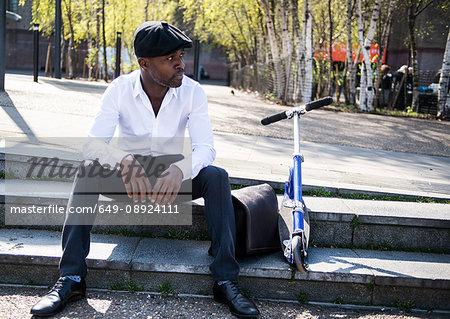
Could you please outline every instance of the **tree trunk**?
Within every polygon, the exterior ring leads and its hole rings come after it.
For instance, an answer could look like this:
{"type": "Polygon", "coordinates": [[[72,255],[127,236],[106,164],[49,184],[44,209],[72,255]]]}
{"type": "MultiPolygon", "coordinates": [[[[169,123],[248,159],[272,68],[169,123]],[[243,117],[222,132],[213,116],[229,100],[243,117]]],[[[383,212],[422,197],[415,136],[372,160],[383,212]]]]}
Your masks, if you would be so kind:
{"type": "Polygon", "coordinates": [[[294,39],[295,51],[295,59],[296,73],[294,79],[295,84],[294,87],[293,98],[294,102],[303,100],[301,80],[304,76],[305,72],[305,55],[302,36],[298,14],[298,0],[291,0],[291,9],[293,20],[294,39]]]}
{"type": "MultiPolygon", "coordinates": [[[[346,98],[346,104],[356,105],[356,68],[354,68],[353,58],[352,51],[352,19],[353,13],[352,15],[353,7],[352,0],[347,0],[347,18],[346,22],[347,40],[346,63],[346,68],[348,76],[347,86],[346,91],[347,91],[346,98]]],[[[354,61],[357,65],[358,60],[354,61]]]]}
{"type": "MultiPolygon", "coordinates": [[[[414,27],[415,29],[415,23],[416,17],[414,7],[415,4],[412,2],[408,9],[408,18],[409,38],[410,42],[409,43],[410,57],[411,65],[413,69],[413,74],[412,97],[412,105],[410,105],[413,111],[418,111],[418,102],[417,104],[418,97],[418,93],[417,89],[418,85],[418,72],[417,53],[415,32],[414,27]]],[[[405,74],[406,77],[408,73],[408,69],[405,74]]],[[[409,106],[406,103],[405,106],[409,106]]],[[[407,94],[404,98],[406,99],[407,94]]]]}
{"type": "Polygon", "coordinates": [[[96,40],[95,47],[96,51],[95,58],[95,80],[98,80],[100,76],[99,74],[100,70],[100,62],[99,58],[100,48],[100,14],[101,8],[97,5],[96,12],[96,40]]]}
{"type": "Polygon", "coordinates": [[[312,0],[304,0],[303,17],[303,26],[304,34],[303,38],[305,42],[304,48],[306,49],[305,67],[304,81],[302,86],[303,88],[303,99],[305,103],[310,102],[312,98],[313,74],[313,51],[312,44],[313,40],[312,31],[311,1],[312,0]]]}
{"type": "Polygon", "coordinates": [[[363,63],[362,68],[364,69],[365,81],[362,81],[363,77],[363,72],[361,72],[360,100],[360,110],[367,111],[371,111],[372,109],[373,96],[374,92],[373,87],[373,74],[371,66],[370,55],[370,50],[371,44],[379,17],[379,9],[381,4],[381,0],[377,0],[375,4],[373,9],[372,16],[369,28],[367,35],[364,40],[364,34],[362,18],[361,1],[362,0],[358,0],[358,31],[360,46],[362,47],[363,59],[363,63]],[[364,88],[363,83],[365,86],[364,88]]]}
{"type": "Polygon", "coordinates": [[[91,16],[91,11],[92,10],[88,9],[87,0],[84,0],[84,8],[88,15],[88,19],[86,21],[87,43],[88,57],[84,60],[87,61],[88,74],[86,78],[91,79],[92,75],[92,62],[90,58],[91,58],[92,47],[92,43],[90,27],[90,23],[92,15],[91,16]]]}
{"type": "Polygon", "coordinates": [[[67,63],[69,68],[68,72],[68,76],[71,80],[72,79],[76,78],[77,74],[76,65],[76,53],[74,37],[74,33],[72,17],[72,8],[71,6],[72,2],[68,0],[68,4],[66,1],[67,8],[66,8],[68,24],[69,28],[69,33],[68,54],[68,63],[67,63]]]}
{"type": "Polygon", "coordinates": [[[106,25],[105,16],[105,0],[102,0],[102,26],[103,54],[104,75],[104,79],[107,83],[108,79],[108,72],[107,59],[107,55],[106,48],[107,50],[106,41],[106,36],[105,23],[106,25]]]}
{"type": "Polygon", "coordinates": [[[333,61],[332,57],[333,39],[333,23],[332,10],[331,6],[332,2],[331,0],[328,0],[328,7],[329,27],[329,57],[328,88],[328,93],[326,93],[330,96],[332,95],[333,79],[333,61]]]}
{"type": "Polygon", "coordinates": [[[450,31],[448,34],[445,52],[442,66],[441,70],[441,74],[439,84],[438,102],[439,108],[438,113],[438,117],[446,118],[450,118],[450,91],[449,93],[450,84],[450,31]]]}
{"type": "Polygon", "coordinates": [[[267,31],[268,35],[268,39],[270,47],[273,60],[272,61],[274,69],[274,90],[274,94],[277,99],[281,99],[283,92],[282,88],[283,70],[282,65],[280,60],[276,61],[275,60],[281,58],[281,52],[276,36],[275,26],[273,17],[271,9],[268,0],[262,0],[261,2],[266,20],[267,31]]]}
{"type": "Polygon", "coordinates": [[[148,10],[150,2],[150,0],[146,0],[146,4],[144,10],[145,10],[144,15],[144,20],[147,21],[148,21],[148,10]]]}
{"type": "Polygon", "coordinates": [[[280,19],[282,30],[281,29],[282,43],[283,54],[282,57],[282,62],[284,66],[285,75],[284,77],[283,102],[288,104],[292,102],[292,81],[291,74],[292,52],[292,43],[289,34],[289,5],[288,0],[284,0],[280,5],[280,19]]]}

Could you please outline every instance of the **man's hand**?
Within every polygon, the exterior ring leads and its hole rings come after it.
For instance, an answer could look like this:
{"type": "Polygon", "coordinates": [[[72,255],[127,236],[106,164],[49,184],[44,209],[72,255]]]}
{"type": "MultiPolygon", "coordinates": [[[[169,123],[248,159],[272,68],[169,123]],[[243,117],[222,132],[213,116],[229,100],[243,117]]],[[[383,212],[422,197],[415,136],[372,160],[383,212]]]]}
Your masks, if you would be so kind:
{"type": "Polygon", "coordinates": [[[146,174],[144,169],[136,159],[130,154],[122,159],[121,164],[121,170],[122,178],[128,197],[133,199],[134,203],[139,201],[139,194],[141,199],[141,202],[145,202],[147,198],[150,199],[150,194],[152,190],[149,180],[146,174]]]}
{"type": "Polygon", "coordinates": [[[177,196],[181,186],[182,182],[183,174],[180,168],[175,165],[171,165],[167,170],[165,170],[157,180],[155,184],[150,198],[152,202],[161,205],[171,205],[177,196]]]}

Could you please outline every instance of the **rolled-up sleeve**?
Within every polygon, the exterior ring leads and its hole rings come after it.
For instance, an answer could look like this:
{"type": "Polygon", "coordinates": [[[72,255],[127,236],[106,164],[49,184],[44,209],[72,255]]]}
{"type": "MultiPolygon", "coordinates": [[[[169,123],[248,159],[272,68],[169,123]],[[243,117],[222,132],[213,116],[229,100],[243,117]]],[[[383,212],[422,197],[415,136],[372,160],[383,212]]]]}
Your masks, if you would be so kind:
{"type": "Polygon", "coordinates": [[[198,84],[194,90],[192,98],[193,98],[191,111],[189,112],[188,119],[188,129],[192,144],[192,156],[181,161],[175,164],[183,171],[183,179],[194,178],[196,177],[202,168],[212,164],[216,156],[216,152],[214,148],[213,134],[208,113],[208,104],[205,92],[203,90],[198,84]]]}
{"type": "Polygon", "coordinates": [[[102,97],[100,105],[100,109],[96,116],[89,132],[87,141],[83,147],[83,155],[85,159],[97,160],[102,164],[107,164],[115,168],[128,153],[110,145],[109,144],[114,134],[116,128],[119,122],[120,108],[117,102],[117,91],[115,87],[116,83],[112,82],[108,87],[102,97]]]}

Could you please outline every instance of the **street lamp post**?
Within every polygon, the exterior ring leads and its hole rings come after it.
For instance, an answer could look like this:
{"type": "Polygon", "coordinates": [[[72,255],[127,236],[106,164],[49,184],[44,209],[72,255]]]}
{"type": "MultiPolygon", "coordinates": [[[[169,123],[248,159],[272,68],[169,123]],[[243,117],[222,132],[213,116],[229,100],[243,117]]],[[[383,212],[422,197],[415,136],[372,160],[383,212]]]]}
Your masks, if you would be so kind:
{"type": "Polygon", "coordinates": [[[34,82],[38,82],[39,61],[39,24],[34,23],[33,27],[34,43],[34,48],[33,53],[34,51],[33,58],[33,68],[34,82]]]}
{"type": "Polygon", "coordinates": [[[61,19],[62,21],[61,12],[61,0],[56,0],[55,3],[55,39],[54,37],[55,53],[54,60],[55,78],[60,79],[61,79],[61,64],[60,66],[61,58],[61,19]]]}
{"type": "Polygon", "coordinates": [[[194,40],[194,69],[193,78],[195,81],[199,81],[200,62],[200,41],[198,40],[194,40]]]}
{"type": "Polygon", "coordinates": [[[0,91],[4,91],[5,74],[6,40],[6,1],[2,0],[0,0],[0,91]]]}
{"type": "Polygon", "coordinates": [[[115,55],[116,59],[115,60],[115,77],[121,76],[120,75],[121,56],[121,32],[117,32],[116,45],[115,52],[116,50],[115,55]]]}

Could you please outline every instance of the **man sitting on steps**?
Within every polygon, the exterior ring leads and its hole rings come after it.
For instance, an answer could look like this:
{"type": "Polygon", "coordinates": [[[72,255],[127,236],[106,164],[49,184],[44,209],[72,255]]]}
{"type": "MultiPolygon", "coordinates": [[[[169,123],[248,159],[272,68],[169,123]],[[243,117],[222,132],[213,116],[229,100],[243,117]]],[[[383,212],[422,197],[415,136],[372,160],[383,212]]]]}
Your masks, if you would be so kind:
{"type": "MultiPolygon", "coordinates": [[[[236,227],[228,176],[225,170],[211,165],[215,157],[212,132],[205,93],[198,83],[184,76],[183,50],[192,46],[192,41],[177,28],[163,21],[150,21],[139,25],[134,36],[134,48],[140,69],[129,74],[120,76],[111,83],[103,95],[100,109],[88,136],[101,140],[99,146],[88,145],[84,152],[86,157],[98,159],[84,164],[75,179],[67,210],[79,207],[95,207],[100,194],[108,195],[111,188],[116,192],[126,194],[136,202],[150,202],[161,205],[171,205],[186,182],[191,182],[193,199],[201,197],[205,198],[205,213],[212,244],[213,261],[210,268],[214,282],[213,291],[215,300],[227,304],[233,314],[243,317],[255,317],[260,314],[254,303],[242,294],[237,284],[239,269],[235,256],[235,245],[236,227]],[[120,138],[184,137],[186,124],[192,141],[192,159],[187,167],[187,159],[176,160],[161,174],[153,180],[143,172],[149,172],[145,166],[152,154],[143,154],[137,149],[118,150],[109,144],[117,126],[120,138]],[[108,174],[107,164],[114,168],[116,163],[120,163],[119,174],[108,174]]],[[[32,315],[47,316],[60,312],[68,301],[85,298],[87,267],[85,259],[89,253],[91,229],[95,218],[95,214],[77,222],[67,213],[62,235],[63,253],[60,262],[60,277],[55,285],[31,310],[32,315]]]]}

